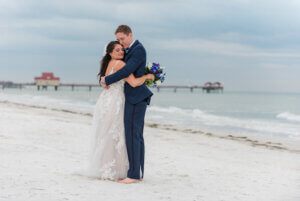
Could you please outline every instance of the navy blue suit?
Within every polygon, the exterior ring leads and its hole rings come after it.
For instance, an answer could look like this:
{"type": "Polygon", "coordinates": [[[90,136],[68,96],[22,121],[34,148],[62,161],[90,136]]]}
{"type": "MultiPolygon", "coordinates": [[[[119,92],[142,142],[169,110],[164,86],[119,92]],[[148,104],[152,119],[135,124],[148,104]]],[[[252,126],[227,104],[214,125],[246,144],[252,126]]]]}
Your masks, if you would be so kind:
{"type": "MultiPolygon", "coordinates": [[[[124,88],[125,98],[125,103],[124,120],[126,143],[129,162],[129,168],[128,172],[127,177],[135,179],[143,178],[144,174],[144,164],[145,150],[143,134],[144,122],[145,115],[147,106],[150,104],[150,100],[153,93],[144,85],[133,88],[126,82],[124,88]]],[[[124,58],[126,65],[121,69],[115,73],[108,76],[105,79],[106,84],[109,85],[127,77],[132,73],[133,73],[135,77],[140,77],[145,74],[146,58],[146,52],[142,44],[137,40],[136,40],[127,53],[124,58]]]]}

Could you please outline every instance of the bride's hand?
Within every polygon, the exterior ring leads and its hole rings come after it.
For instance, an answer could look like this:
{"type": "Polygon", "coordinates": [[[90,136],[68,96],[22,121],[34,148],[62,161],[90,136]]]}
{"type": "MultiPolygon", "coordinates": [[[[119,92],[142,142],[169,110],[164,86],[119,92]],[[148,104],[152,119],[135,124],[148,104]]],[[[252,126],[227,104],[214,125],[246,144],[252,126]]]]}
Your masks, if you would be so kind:
{"type": "Polygon", "coordinates": [[[105,76],[103,76],[102,78],[101,76],[101,80],[100,83],[101,87],[105,89],[109,89],[109,86],[106,85],[105,80],[105,76]]]}
{"type": "Polygon", "coordinates": [[[155,78],[156,77],[152,74],[148,74],[146,75],[147,79],[151,79],[153,81],[155,78]]]}

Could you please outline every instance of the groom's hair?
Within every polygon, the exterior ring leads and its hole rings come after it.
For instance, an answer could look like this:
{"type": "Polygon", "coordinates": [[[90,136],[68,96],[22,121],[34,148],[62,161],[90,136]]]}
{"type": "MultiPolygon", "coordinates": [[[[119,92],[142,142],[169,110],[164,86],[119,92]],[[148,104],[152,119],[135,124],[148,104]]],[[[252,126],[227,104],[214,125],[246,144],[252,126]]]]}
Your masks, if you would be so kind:
{"type": "Polygon", "coordinates": [[[128,36],[131,32],[132,34],[132,32],[130,27],[126,25],[122,25],[118,26],[118,27],[115,32],[115,34],[119,33],[123,33],[127,35],[128,36]]]}

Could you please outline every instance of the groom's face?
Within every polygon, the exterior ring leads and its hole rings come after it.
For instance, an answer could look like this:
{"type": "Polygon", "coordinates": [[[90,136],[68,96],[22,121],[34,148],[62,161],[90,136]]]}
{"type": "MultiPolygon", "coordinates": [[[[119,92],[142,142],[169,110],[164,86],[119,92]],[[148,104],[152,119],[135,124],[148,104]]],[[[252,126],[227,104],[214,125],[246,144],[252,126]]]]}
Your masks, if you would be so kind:
{"type": "Polygon", "coordinates": [[[128,48],[130,44],[131,44],[133,40],[132,37],[132,33],[131,33],[128,35],[125,34],[121,32],[117,32],[119,33],[116,33],[116,37],[117,39],[123,47],[124,48],[128,48]]]}

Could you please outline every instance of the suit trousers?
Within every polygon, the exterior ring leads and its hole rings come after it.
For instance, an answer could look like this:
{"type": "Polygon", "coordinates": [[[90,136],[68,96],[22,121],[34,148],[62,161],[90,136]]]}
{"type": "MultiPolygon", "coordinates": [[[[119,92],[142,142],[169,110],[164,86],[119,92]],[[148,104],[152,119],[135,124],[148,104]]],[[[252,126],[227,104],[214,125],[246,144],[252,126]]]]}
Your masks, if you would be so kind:
{"type": "Polygon", "coordinates": [[[145,116],[147,105],[147,100],[142,101],[136,104],[132,104],[126,100],[125,103],[124,122],[125,130],[125,134],[126,144],[129,162],[129,169],[127,175],[128,178],[137,179],[143,178],[144,174],[144,168],[145,148],[143,135],[144,123],[145,116]]]}

